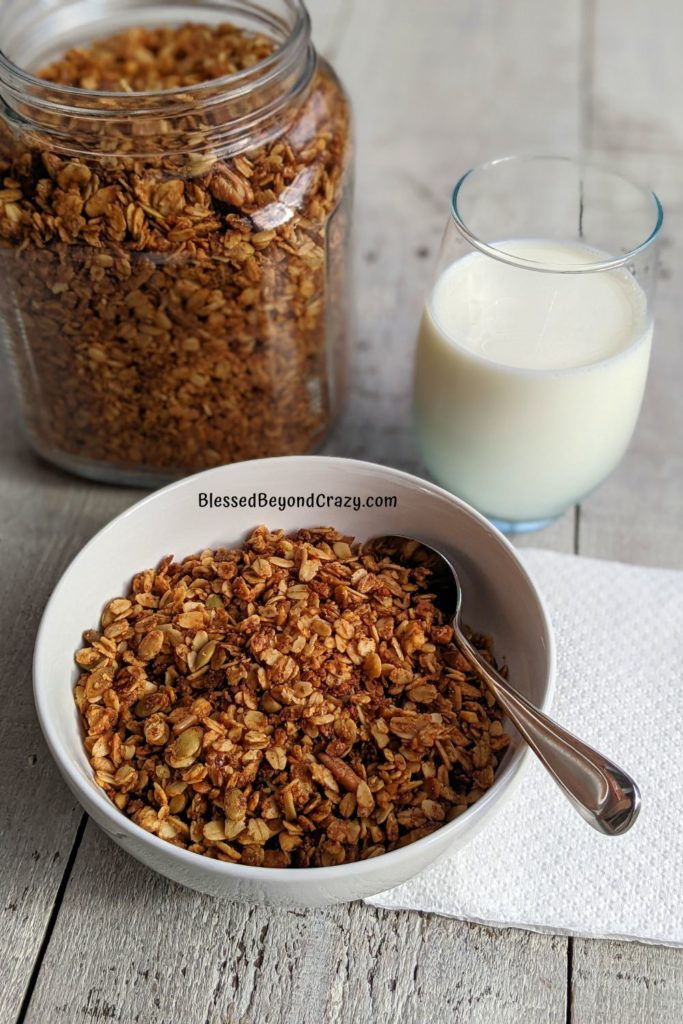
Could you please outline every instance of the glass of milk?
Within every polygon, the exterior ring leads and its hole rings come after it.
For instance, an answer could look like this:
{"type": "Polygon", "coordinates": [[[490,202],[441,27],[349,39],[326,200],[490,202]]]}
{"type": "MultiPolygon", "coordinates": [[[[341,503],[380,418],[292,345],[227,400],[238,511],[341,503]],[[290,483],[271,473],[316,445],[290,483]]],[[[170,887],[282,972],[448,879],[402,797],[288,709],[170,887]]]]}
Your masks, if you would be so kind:
{"type": "Polygon", "coordinates": [[[440,484],[474,506],[508,532],[543,527],[598,486],[617,466],[628,446],[637,420],[647,377],[652,337],[652,309],[662,208],[656,196],[620,176],[596,167],[557,157],[509,157],[478,166],[463,176],[456,186],[434,282],[423,312],[416,353],[414,404],[419,447],[427,469],[440,484]]]}

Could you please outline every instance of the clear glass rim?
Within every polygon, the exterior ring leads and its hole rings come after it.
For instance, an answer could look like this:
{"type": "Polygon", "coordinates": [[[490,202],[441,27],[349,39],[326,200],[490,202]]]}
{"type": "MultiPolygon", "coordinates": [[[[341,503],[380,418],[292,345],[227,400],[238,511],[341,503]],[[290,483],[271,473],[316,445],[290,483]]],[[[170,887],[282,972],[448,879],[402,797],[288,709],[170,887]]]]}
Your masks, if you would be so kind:
{"type": "MultiPolygon", "coordinates": [[[[48,101],[67,113],[71,110],[82,115],[87,108],[83,104],[84,98],[90,97],[97,102],[121,103],[127,107],[136,102],[162,101],[171,104],[185,100],[201,101],[202,97],[214,94],[218,88],[225,96],[238,96],[277,77],[283,61],[290,52],[298,49],[310,39],[311,27],[310,17],[302,0],[283,0],[294,16],[288,35],[270,54],[250,67],[196,84],[177,88],[126,92],[84,89],[78,86],[56,84],[36,76],[18,65],[8,57],[0,45],[0,81],[33,93],[38,89],[48,101]],[[68,100],[74,101],[71,107],[68,100]]],[[[111,116],[112,110],[95,107],[88,111],[95,115],[111,116]]],[[[267,12],[258,3],[252,3],[253,11],[263,17],[267,12]]],[[[227,5],[226,18],[229,14],[232,3],[227,5]]]]}
{"type": "Polygon", "coordinates": [[[615,269],[625,266],[652,244],[659,235],[663,222],[663,207],[657,195],[652,191],[644,188],[633,180],[610,168],[569,157],[549,154],[531,155],[510,155],[483,162],[475,165],[463,174],[454,187],[451,200],[451,216],[458,230],[474,248],[496,260],[524,269],[550,273],[591,273],[615,269]],[[458,204],[462,188],[473,175],[499,165],[533,163],[543,161],[576,166],[580,170],[594,171],[609,175],[634,189],[651,202],[653,213],[653,228],[643,241],[623,255],[605,260],[598,260],[576,264],[554,264],[522,257],[508,252],[496,245],[479,238],[471,229],[461,215],[458,204]]]}

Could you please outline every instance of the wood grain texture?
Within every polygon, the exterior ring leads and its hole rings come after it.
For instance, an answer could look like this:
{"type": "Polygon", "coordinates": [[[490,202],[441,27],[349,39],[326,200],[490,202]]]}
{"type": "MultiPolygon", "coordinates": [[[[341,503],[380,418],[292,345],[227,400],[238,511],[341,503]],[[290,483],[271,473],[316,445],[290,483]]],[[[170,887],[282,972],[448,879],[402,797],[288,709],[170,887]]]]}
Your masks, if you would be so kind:
{"type": "MultiPolygon", "coordinates": [[[[330,453],[374,460],[414,472],[420,468],[413,435],[410,401],[413,352],[422,304],[430,284],[455,182],[471,164],[512,151],[577,148],[580,135],[580,6],[571,0],[546,5],[530,0],[460,0],[445,5],[441,0],[375,0],[371,3],[356,3],[347,17],[345,34],[332,42],[335,63],[355,102],[358,150],[355,231],[358,325],[347,414],[327,449],[330,453]]],[[[308,5],[327,43],[327,1],[318,0],[308,5]]]]}
{"type": "Polygon", "coordinates": [[[81,484],[41,464],[28,453],[13,421],[5,381],[0,402],[0,434],[2,449],[2,472],[0,476],[0,543],[3,599],[0,603],[0,632],[3,654],[0,681],[0,779],[0,969],[1,977],[0,1022],[15,1020],[44,935],[82,813],[58,775],[42,739],[35,714],[32,695],[31,662],[35,633],[45,600],[68,561],[103,522],[131,502],[131,494],[81,484]]]}
{"type": "Polygon", "coordinates": [[[597,0],[586,9],[591,27],[587,34],[589,44],[584,54],[585,77],[591,84],[586,106],[585,148],[598,161],[616,166],[657,191],[665,207],[662,265],[655,308],[655,334],[651,370],[642,413],[631,448],[615,475],[582,506],[580,544],[582,553],[675,568],[683,565],[683,406],[675,382],[683,379],[681,279],[683,274],[683,197],[679,151],[683,144],[683,121],[680,116],[683,93],[683,64],[674,54],[683,15],[680,5],[664,0],[655,0],[645,7],[636,0],[597,0]]]}
{"type": "MultiPolygon", "coordinates": [[[[25,1020],[180,1022],[355,1021],[423,1020],[514,1021],[521,1007],[532,1022],[563,1022],[566,984],[566,939],[485,930],[457,922],[355,906],[276,918],[271,912],[220,906],[172,886],[127,859],[88,824],[31,1000],[25,1020]]],[[[557,147],[562,139],[578,137],[578,15],[571,0],[534,15],[547,45],[537,58],[528,27],[533,5],[469,1],[445,7],[439,0],[426,0],[416,19],[414,4],[379,0],[371,5],[317,0],[311,5],[320,49],[331,56],[354,97],[357,115],[358,177],[355,248],[358,255],[358,336],[348,414],[328,450],[417,469],[409,412],[412,351],[421,301],[426,292],[455,177],[470,163],[516,145],[557,147]],[[557,116],[541,124],[535,114],[537,74],[553,70],[557,116]],[[471,87],[484,66],[491,80],[492,94],[484,97],[471,87]]],[[[41,604],[59,570],[85,537],[131,500],[132,495],[75,482],[18,457],[8,466],[11,488],[22,475],[28,492],[52,486],[61,520],[43,519],[44,508],[34,510],[46,543],[53,533],[69,533],[68,549],[52,553],[52,576],[38,580],[41,604]]],[[[33,907],[34,921],[21,938],[26,955],[17,974],[16,997],[27,980],[61,876],[58,870],[33,907]]],[[[49,771],[49,791],[36,807],[36,820],[62,799],[73,818],[55,817],[56,831],[68,851],[77,818],[54,773],[49,771]]],[[[559,545],[566,546],[574,533],[570,515],[556,530],[559,545]]],[[[0,1020],[12,1020],[16,1001],[0,1010],[0,1020]]],[[[28,659],[31,637],[28,629],[21,655],[28,659]]],[[[18,510],[27,499],[16,494],[18,510]]],[[[35,560],[36,544],[26,551],[35,560]]]]}
{"type": "MultiPolygon", "coordinates": [[[[683,348],[681,344],[681,281],[683,277],[683,199],[680,160],[683,149],[683,121],[680,116],[683,93],[683,69],[678,52],[683,15],[680,5],[664,0],[642,5],[636,0],[593,0],[585,5],[586,23],[583,78],[586,88],[584,150],[597,161],[617,167],[658,191],[665,208],[665,234],[655,316],[655,337],[651,370],[642,413],[630,451],[612,478],[581,506],[577,545],[581,554],[683,569],[683,407],[678,386],[683,377],[683,348]]],[[[570,1010],[574,1024],[667,1024],[680,1021],[683,1010],[683,950],[574,939],[570,1010]]]]}
{"type": "MultiPolygon", "coordinates": [[[[137,497],[136,493],[79,483],[30,458],[5,419],[1,420],[0,541],[3,546],[3,635],[12,641],[0,687],[8,709],[0,724],[2,887],[0,954],[3,972],[0,1024],[14,1022],[47,928],[49,939],[23,1020],[32,1024],[87,1024],[116,1021],[126,1024],[302,1024],[423,1024],[566,1024],[568,940],[356,905],[321,911],[276,912],[211,901],[167,882],[133,862],[89,822],[59,905],[50,919],[80,816],[47,756],[36,725],[29,690],[32,634],[51,586],[71,556],[96,529],[137,497]]],[[[670,205],[670,231],[680,237],[683,202],[674,157],[683,145],[683,126],[672,103],[652,126],[648,107],[683,92],[674,37],[681,16],[672,0],[656,0],[646,7],[635,0],[558,0],[552,5],[530,0],[424,0],[418,5],[406,0],[310,0],[318,46],[334,60],[356,103],[358,152],[356,227],[358,327],[348,411],[326,450],[332,454],[366,458],[419,472],[410,419],[410,380],[414,337],[456,176],[473,162],[511,150],[577,151],[588,143],[648,179],[652,175],[670,205]],[[665,35],[666,70],[652,53],[665,35]]],[[[566,514],[552,529],[521,542],[572,551],[577,538],[584,553],[681,565],[681,454],[671,439],[682,424],[675,385],[680,373],[676,286],[683,269],[675,242],[666,253],[666,267],[675,277],[661,286],[655,364],[646,408],[633,449],[615,477],[580,512],[566,514]]],[[[683,1004],[680,951],[574,940],[570,1020],[582,1024],[674,1024],[683,1004]]]]}
{"type": "Polygon", "coordinates": [[[172,884],[136,864],[95,827],[89,824],[26,1019],[27,1024],[72,1024],[96,1021],[130,1024],[365,1024],[369,1021],[419,1024],[429,1021],[475,1024],[523,1020],[532,1024],[557,1024],[564,1021],[566,940],[520,932],[496,931],[424,915],[387,912],[356,903],[322,911],[273,911],[212,900],[172,884]],[[74,969],[69,985],[63,982],[65,962],[74,969]]]}
{"type": "Polygon", "coordinates": [[[676,1024],[680,1023],[683,1004],[681,982],[683,950],[648,946],[635,943],[591,942],[574,940],[573,977],[571,1000],[571,1021],[575,1024],[676,1024]]]}

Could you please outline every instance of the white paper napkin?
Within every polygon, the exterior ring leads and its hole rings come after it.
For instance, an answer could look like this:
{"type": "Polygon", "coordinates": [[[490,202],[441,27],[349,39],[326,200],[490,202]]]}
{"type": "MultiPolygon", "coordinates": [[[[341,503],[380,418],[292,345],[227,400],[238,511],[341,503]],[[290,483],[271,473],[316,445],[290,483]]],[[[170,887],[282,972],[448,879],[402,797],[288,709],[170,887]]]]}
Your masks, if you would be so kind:
{"type": "Polygon", "coordinates": [[[557,638],[558,680],[552,714],[565,726],[612,757],[635,777],[642,790],[642,813],[630,832],[620,838],[604,838],[582,821],[531,754],[527,756],[524,776],[507,804],[465,849],[436,865],[416,879],[367,901],[382,907],[428,911],[496,926],[511,926],[540,931],[683,945],[683,590],[683,572],[654,569],[540,551],[522,552],[522,557],[546,601],[557,638]]]}

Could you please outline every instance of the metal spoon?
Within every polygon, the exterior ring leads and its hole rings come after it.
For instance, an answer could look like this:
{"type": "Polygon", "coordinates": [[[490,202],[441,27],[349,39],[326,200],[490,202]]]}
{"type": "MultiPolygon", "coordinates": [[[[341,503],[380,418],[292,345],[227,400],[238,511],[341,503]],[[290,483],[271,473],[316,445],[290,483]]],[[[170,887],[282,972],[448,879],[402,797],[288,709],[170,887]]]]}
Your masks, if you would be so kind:
{"type": "Polygon", "coordinates": [[[464,635],[460,622],[462,591],[455,568],[442,553],[421,542],[401,537],[376,537],[365,545],[372,550],[379,548],[400,564],[427,566],[431,570],[430,589],[436,596],[438,605],[448,620],[452,619],[455,642],[476,673],[488,686],[499,704],[579,813],[590,825],[603,834],[613,836],[625,833],[634,823],[640,810],[640,791],[634,780],[614,763],[554,722],[520,693],[483,658],[464,635]]]}

